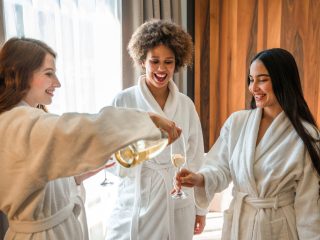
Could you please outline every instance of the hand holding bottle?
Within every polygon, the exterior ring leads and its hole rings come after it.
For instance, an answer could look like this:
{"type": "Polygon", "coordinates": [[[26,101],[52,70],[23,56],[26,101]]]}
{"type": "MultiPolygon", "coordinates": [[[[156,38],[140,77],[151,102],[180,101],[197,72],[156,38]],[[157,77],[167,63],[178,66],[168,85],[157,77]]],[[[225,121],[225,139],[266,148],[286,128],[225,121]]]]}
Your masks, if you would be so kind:
{"type": "Polygon", "coordinates": [[[162,152],[166,146],[174,141],[179,137],[181,133],[181,129],[176,126],[174,122],[160,116],[160,115],[153,113],[149,113],[150,118],[154,123],[161,131],[161,135],[159,139],[155,139],[151,140],[141,139],[128,145],[114,153],[115,158],[123,167],[130,168],[135,166],[149,159],[153,158],[162,152]]]}
{"type": "Polygon", "coordinates": [[[149,115],[151,119],[157,127],[164,131],[168,134],[168,144],[170,144],[176,140],[180,135],[182,131],[181,128],[177,127],[175,123],[175,122],[169,120],[157,114],[153,113],[149,113],[149,115]]]}

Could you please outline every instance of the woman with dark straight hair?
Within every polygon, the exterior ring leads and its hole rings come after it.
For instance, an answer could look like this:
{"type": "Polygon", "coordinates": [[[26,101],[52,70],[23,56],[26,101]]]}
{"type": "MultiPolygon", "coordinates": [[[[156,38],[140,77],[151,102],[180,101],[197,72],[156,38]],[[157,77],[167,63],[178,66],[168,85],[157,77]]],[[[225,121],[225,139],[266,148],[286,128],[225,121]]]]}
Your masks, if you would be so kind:
{"type": "MultiPolygon", "coordinates": [[[[276,48],[261,52],[253,59],[251,63],[256,60],[260,60],[264,64],[270,75],[274,93],[282,109],[290,121],[297,133],[304,143],[307,149],[318,175],[320,175],[320,160],[319,139],[318,134],[316,137],[311,134],[304,125],[304,121],[314,128],[318,128],[315,120],[304,98],[299,74],[296,62],[293,56],[286,50],[280,48],[276,48]]],[[[251,108],[254,109],[257,107],[254,95],[251,101],[251,108]]],[[[248,85],[250,85],[250,78],[248,78],[248,85]]]]}
{"type": "Polygon", "coordinates": [[[84,214],[79,215],[84,208],[83,199],[77,191],[77,185],[103,167],[114,152],[127,145],[140,139],[148,139],[159,138],[161,134],[157,126],[168,132],[170,142],[178,137],[181,131],[174,123],[155,114],[126,109],[116,109],[112,107],[103,108],[98,114],[65,113],[60,116],[43,111],[46,105],[51,103],[55,90],[61,86],[56,74],[55,59],[56,55],[52,49],[43,42],[34,39],[24,38],[11,38],[2,46],[0,53],[0,134],[1,138],[0,151],[0,211],[6,214],[9,221],[9,228],[5,235],[6,240],[34,239],[69,240],[85,240],[89,239],[85,218],[81,218],[84,214]]]}
{"type": "Polygon", "coordinates": [[[197,204],[203,207],[208,206],[215,193],[223,190],[233,180],[233,200],[229,208],[225,213],[222,239],[242,240],[279,239],[289,239],[318,240],[320,235],[320,198],[319,194],[320,164],[319,130],[304,98],[297,66],[293,56],[286,50],[278,48],[261,51],[252,59],[248,79],[248,86],[252,96],[251,109],[237,112],[233,114],[228,118],[221,131],[219,138],[206,156],[206,163],[198,173],[193,173],[185,169],[177,176],[177,180],[182,186],[195,187],[195,197],[197,204]]]}

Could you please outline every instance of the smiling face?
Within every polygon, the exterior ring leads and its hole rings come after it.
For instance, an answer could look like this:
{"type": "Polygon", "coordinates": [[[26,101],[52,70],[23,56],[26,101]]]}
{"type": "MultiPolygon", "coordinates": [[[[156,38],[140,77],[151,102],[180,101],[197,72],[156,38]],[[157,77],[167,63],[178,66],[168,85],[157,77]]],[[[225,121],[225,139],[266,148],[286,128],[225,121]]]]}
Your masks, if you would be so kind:
{"type": "Polygon", "coordinates": [[[51,103],[53,95],[55,88],[59,88],[61,86],[59,81],[55,74],[56,70],[55,63],[55,58],[50,54],[46,54],[44,61],[41,67],[34,71],[30,81],[30,88],[24,99],[29,105],[35,107],[39,104],[47,105],[51,103]]]}
{"type": "Polygon", "coordinates": [[[146,71],[146,82],[151,91],[159,89],[166,89],[169,82],[172,78],[174,73],[175,67],[175,55],[171,49],[163,45],[159,45],[151,49],[147,53],[146,60],[142,65],[146,71]]]}
{"type": "Polygon", "coordinates": [[[250,78],[249,90],[255,99],[256,105],[259,108],[263,108],[266,110],[277,111],[275,112],[281,111],[281,107],[279,103],[278,102],[273,90],[272,83],[270,76],[268,72],[263,63],[259,60],[256,60],[251,64],[250,69],[249,80],[250,78]]]}

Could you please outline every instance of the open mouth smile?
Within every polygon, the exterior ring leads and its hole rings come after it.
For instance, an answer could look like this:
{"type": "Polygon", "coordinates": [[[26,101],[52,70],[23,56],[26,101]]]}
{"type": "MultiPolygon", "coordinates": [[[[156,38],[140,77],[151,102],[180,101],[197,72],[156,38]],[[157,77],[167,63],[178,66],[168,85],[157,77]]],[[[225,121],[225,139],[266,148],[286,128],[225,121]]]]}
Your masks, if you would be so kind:
{"type": "Polygon", "coordinates": [[[165,73],[154,73],[154,77],[156,80],[157,81],[161,83],[165,81],[167,77],[167,74],[165,73]]]}

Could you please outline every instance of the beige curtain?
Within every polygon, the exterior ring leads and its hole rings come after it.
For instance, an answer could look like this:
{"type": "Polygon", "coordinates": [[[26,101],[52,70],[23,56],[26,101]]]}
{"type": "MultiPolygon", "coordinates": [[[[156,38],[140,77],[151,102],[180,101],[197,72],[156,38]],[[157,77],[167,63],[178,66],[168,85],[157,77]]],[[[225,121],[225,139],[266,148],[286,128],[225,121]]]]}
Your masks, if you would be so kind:
{"type": "MultiPolygon", "coordinates": [[[[181,10],[181,0],[122,0],[122,7],[121,5],[122,12],[121,16],[122,24],[122,70],[123,88],[127,88],[136,84],[137,80],[141,73],[139,69],[134,65],[127,51],[127,46],[131,36],[135,29],[139,26],[144,22],[150,19],[154,18],[161,19],[170,20],[180,25],[182,21],[181,10]]],[[[182,89],[182,80],[183,70],[182,70],[174,75],[174,80],[178,86],[181,91],[182,89]]]]}

